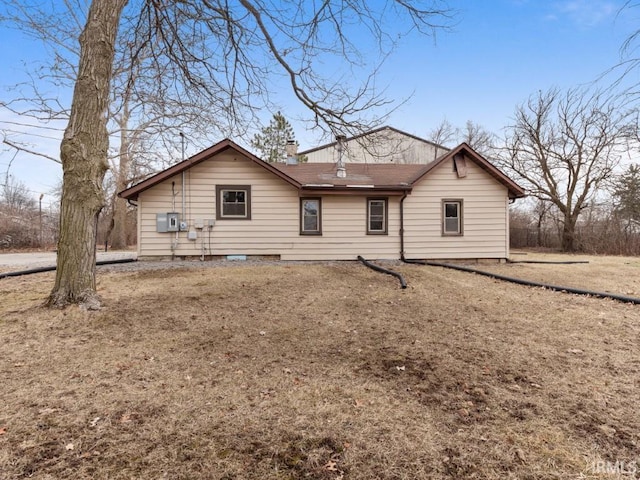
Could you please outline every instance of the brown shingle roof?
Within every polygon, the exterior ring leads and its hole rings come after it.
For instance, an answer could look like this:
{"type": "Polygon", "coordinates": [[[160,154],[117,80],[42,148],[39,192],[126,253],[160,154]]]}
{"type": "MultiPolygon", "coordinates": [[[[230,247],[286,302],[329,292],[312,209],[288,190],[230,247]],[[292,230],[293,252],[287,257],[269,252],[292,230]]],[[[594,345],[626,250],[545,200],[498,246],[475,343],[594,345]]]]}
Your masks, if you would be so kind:
{"type": "Polygon", "coordinates": [[[524,190],[489,162],[464,143],[429,164],[362,164],[350,163],[346,165],[346,178],[337,177],[335,163],[305,163],[296,165],[276,164],[267,163],[227,138],[209,148],[119,193],[120,197],[131,200],[137,200],[139,194],[170,177],[187,170],[194,165],[214,157],[218,154],[230,149],[241,155],[302,191],[315,191],[324,193],[347,194],[359,194],[365,191],[388,195],[399,195],[411,190],[414,185],[425,177],[437,166],[459,153],[467,155],[483,169],[508,189],[510,198],[524,197],[524,190]]]}
{"type": "Polygon", "coordinates": [[[336,165],[332,163],[303,163],[297,165],[273,164],[273,166],[283,173],[299,182],[303,186],[323,185],[346,186],[350,185],[384,187],[392,188],[401,187],[410,187],[411,182],[426,169],[426,165],[404,164],[360,164],[350,163],[346,165],[346,178],[339,178],[336,174],[336,165]]]}

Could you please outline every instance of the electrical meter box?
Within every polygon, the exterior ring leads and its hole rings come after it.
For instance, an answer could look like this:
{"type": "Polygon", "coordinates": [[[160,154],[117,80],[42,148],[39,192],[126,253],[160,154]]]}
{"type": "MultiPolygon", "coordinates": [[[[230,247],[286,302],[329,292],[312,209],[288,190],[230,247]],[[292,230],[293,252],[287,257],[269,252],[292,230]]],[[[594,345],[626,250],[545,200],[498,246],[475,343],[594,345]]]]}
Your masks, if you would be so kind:
{"type": "Polygon", "coordinates": [[[169,212],[167,213],[160,213],[156,214],[156,225],[158,233],[175,232],[179,231],[179,213],[175,212],[169,212]]]}

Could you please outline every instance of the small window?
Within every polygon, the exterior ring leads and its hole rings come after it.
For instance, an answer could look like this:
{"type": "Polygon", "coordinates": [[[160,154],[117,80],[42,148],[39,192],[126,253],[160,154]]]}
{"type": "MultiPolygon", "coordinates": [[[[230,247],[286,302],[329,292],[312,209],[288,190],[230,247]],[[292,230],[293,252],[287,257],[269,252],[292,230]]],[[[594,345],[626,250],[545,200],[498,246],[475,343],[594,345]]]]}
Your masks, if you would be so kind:
{"type": "Polygon", "coordinates": [[[387,210],[388,200],[385,198],[369,198],[367,201],[367,234],[379,234],[383,235],[388,233],[387,230],[388,223],[387,218],[387,210]]]}
{"type": "Polygon", "coordinates": [[[304,235],[322,235],[321,226],[321,198],[302,198],[300,205],[301,214],[300,212],[301,222],[300,233],[304,235]]]}
{"type": "Polygon", "coordinates": [[[247,185],[218,185],[216,188],[216,215],[218,220],[225,219],[251,219],[251,187],[247,185]]]}
{"type": "Polygon", "coordinates": [[[443,200],[442,204],[443,206],[443,235],[463,235],[462,220],[462,207],[463,203],[462,200],[443,200]]]}

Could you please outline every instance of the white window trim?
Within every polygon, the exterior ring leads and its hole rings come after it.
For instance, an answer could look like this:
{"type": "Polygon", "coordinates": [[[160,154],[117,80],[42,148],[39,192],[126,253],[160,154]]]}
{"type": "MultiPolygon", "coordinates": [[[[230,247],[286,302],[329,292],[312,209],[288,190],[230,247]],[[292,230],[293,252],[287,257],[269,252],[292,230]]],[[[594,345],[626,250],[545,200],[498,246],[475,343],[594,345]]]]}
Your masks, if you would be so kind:
{"type": "Polygon", "coordinates": [[[441,223],[442,227],[442,236],[463,236],[464,229],[463,228],[463,207],[464,203],[462,199],[442,199],[442,206],[441,210],[442,214],[442,219],[441,223]],[[450,204],[456,204],[458,213],[457,217],[446,217],[446,206],[450,204]],[[447,218],[457,218],[457,227],[458,227],[456,231],[448,231],[446,223],[447,218]]]}
{"type": "Polygon", "coordinates": [[[388,235],[388,198],[384,197],[371,197],[367,199],[367,227],[366,231],[367,235],[388,235]],[[382,202],[383,206],[383,220],[382,218],[383,225],[381,230],[371,230],[371,202],[382,202]]]}
{"type": "Polygon", "coordinates": [[[322,199],[319,197],[304,197],[300,199],[300,235],[322,235],[322,199]],[[304,203],[307,201],[318,201],[318,217],[317,221],[318,229],[314,230],[305,230],[305,221],[304,203]]]}
{"type": "Polygon", "coordinates": [[[216,216],[217,220],[251,220],[251,185],[216,185],[216,216]],[[245,192],[245,213],[242,215],[225,215],[224,210],[223,197],[225,192],[241,192],[239,191],[245,192]]]}

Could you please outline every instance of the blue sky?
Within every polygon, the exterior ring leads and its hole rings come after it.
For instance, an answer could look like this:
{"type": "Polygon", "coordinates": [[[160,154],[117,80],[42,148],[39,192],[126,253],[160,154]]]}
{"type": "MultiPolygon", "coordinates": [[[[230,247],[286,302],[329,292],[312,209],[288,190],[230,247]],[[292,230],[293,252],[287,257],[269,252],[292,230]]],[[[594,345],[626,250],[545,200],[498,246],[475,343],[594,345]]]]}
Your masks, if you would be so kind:
{"type": "MultiPolygon", "coordinates": [[[[445,118],[454,126],[462,126],[469,119],[498,134],[508,124],[516,106],[538,91],[556,87],[564,89],[589,83],[620,61],[620,49],[623,42],[640,24],[640,8],[620,10],[625,1],[587,0],[497,0],[475,1],[452,0],[448,3],[457,11],[454,27],[448,32],[439,32],[435,40],[413,37],[407,40],[386,63],[377,84],[388,85],[387,96],[397,100],[409,98],[389,119],[388,124],[416,135],[425,136],[445,118]]],[[[0,79],[0,101],[7,101],[15,94],[9,87],[24,78],[24,67],[43,54],[40,47],[16,32],[3,27],[0,31],[0,47],[3,52],[2,75],[0,79]]],[[[10,172],[14,177],[26,183],[36,197],[41,192],[47,194],[61,178],[61,167],[48,160],[21,154],[13,162],[10,172]]],[[[302,149],[315,147],[318,135],[303,130],[303,126],[294,119],[301,110],[296,104],[283,108],[283,113],[290,116],[302,149]]],[[[58,153],[58,142],[55,134],[49,131],[38,131],[41,137],[30,137],[32,143],[54,155],[58,153]]],[[[0,183],[4,183],[4,177],[11,155],[0,151],[0,183]]],[[[15,129],[8,122],[21,121],[4,113],[0,113],[0,130],[15,129]]],[[[70,92],[53,92],[66,97],[70,92]]]]}
{"type": "Polygon", "coordinates": [[[627,10],[619,14],[621,2],[594,0],[553,1],[494,0],[490,1],[460,1],[451,3],[459,10],[458,23],[451,32],[438,34],[435,44],[412,45],[398,54],[393,60],[394,73],[389,74],[396,91],[414,92],[413,97],[390,121],[398,128],[423,136],[444,118],[454,125],[461,126],[469,119],[497,133],[509,123],[516,106],[538,91],[553,87],[568,88],[591,82],[608,69],[620,61],[620,46],[635,27],[633,23],[640,13],[627,10]]]}

